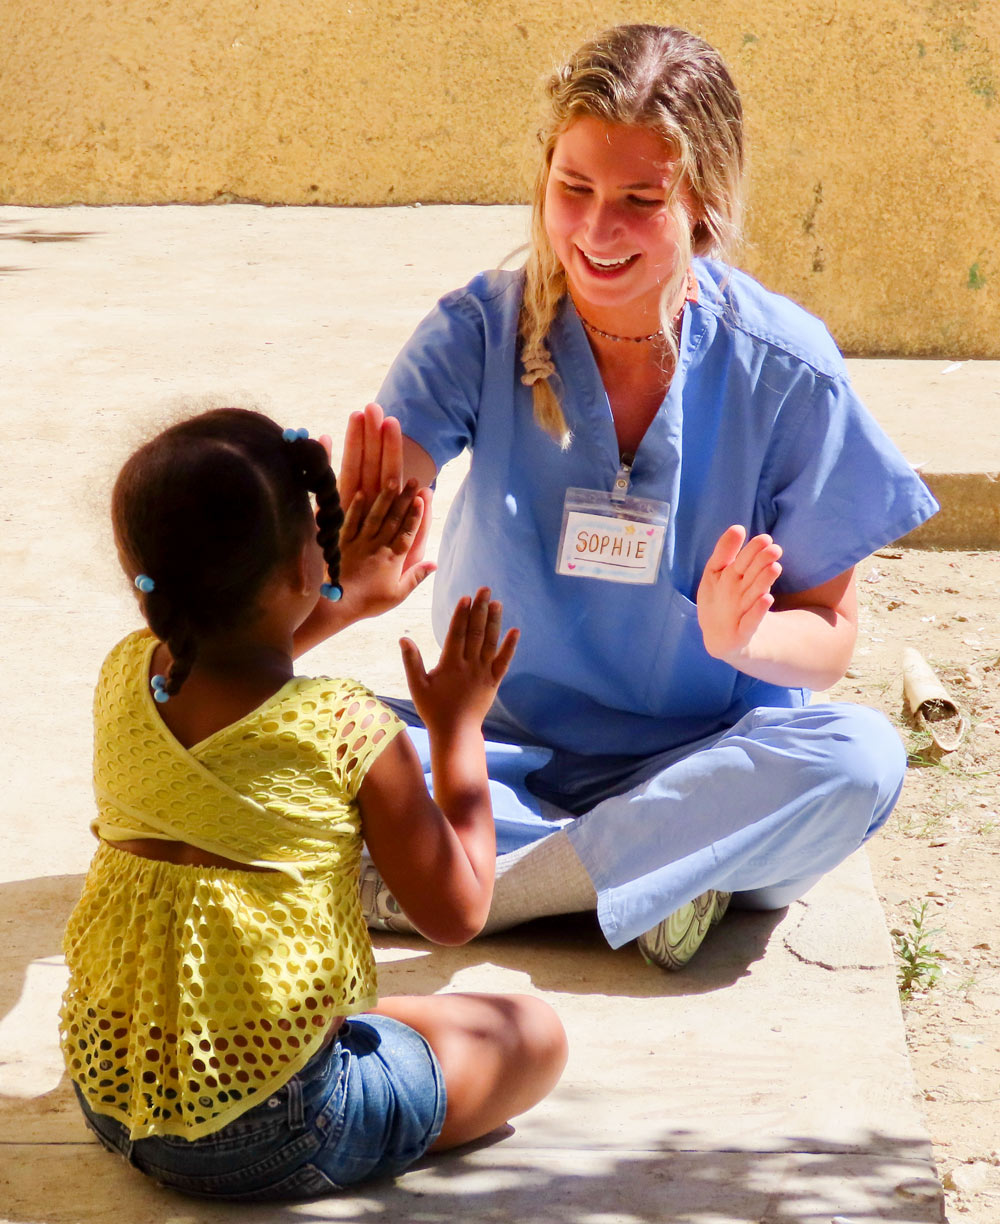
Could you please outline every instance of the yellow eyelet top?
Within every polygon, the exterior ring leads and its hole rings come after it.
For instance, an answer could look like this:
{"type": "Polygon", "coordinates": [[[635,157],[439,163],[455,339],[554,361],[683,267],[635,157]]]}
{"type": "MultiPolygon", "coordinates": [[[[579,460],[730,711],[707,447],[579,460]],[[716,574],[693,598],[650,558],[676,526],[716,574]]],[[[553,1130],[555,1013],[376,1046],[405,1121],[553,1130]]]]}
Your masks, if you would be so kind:
{"type": "Polygon", "coordinates": [[[66,1067],[95,1112],[115,1117],[129,1128],[132,1139],[165,1133],[193,1139],[220,1129],[286,1082],[321,1047],[332,1017],[365,1011],[377,1002],[377,972],[357,893],[362,837],[356,795],[368,768],[403,724],[364,687],[351,680],[293,678],[264,705],[190,749],[183,748],[161,721],[149,687],[150,659],[157,640],[144,630],[125,639],[107,656],[96,690],[94,778],[98,815],[90,827],[102,839],[64,937],[69,978],[59,1021],[66,1067]],[[107,845],[107,841],[149,837],[183,841],[236,861],[274,869],[265,872],[189,866],[143,858],[107,845]]]}

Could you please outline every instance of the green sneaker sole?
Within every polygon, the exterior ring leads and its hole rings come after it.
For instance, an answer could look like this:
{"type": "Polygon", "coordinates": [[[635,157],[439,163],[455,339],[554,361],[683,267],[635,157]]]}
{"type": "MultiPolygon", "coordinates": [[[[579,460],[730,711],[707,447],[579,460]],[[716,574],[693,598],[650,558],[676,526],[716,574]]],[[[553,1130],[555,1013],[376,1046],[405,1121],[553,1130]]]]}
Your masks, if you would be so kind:
{"type": "Polygon", "coordinates": [[[671,914],[637,939],[637,946],[647,963],[671,971],[677,971],[688,963],[702,943],[712,926],[722,918],[729,904],[731,893],[708,890],[671,914]]]}

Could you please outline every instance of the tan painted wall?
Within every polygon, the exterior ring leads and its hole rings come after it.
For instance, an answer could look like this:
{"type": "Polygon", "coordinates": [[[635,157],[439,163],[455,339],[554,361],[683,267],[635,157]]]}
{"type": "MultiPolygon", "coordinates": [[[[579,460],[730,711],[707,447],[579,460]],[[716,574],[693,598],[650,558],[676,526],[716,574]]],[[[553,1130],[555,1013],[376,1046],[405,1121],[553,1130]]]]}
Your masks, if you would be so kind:
{"type": "Polygon", "coordinates": [[[766,282],[825,317],[843,347],[854,352],[1000,357],[1000,1],[988,0],[679,0],[671,3],[539,0],[164,0],[0,0],[0,202],[23,204],[209,202],[236,198],[287,204],[378,204],[420,201],[509,202],[523,199],[530,177],[539,83],[552,64],[591,32],[623,19],[685,24],[722,48],[745,95],[751,144],[752,205],[745,265],[766,282]]]}

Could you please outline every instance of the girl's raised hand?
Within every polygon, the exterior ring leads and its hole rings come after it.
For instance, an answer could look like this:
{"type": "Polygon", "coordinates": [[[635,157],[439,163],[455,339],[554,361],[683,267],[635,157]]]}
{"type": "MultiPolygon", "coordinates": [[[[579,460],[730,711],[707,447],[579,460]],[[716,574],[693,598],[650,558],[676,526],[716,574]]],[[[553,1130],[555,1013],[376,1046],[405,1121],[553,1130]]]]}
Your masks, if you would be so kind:
{"type": "Polygon", "coordinates": [[[515,651],[519,632],[510,629],[501,641],[501,604],[491,600],[489,588],[481,588],[473,598],[463,597],[456,606],[437,666],[427,673],[417,646],[406,637],[400,642],[407,679],[416,709],[426,725],[430,741],[433,799],[427,794],[420,762],[407,736],[396,736],[369,769],[359,791],[363,833],[371,855],[389,889],[413,924],[429,938],[447,944],[463,943],[480,931],[489,911],[496,860],[496,842],[482,724],[515,651]]]}
{"type": "Polygon", "coordinates": [[[780,557],[782,550],[769,535],[761,534],[746,542],[746,531],[741,525],[733,525],[723,533],[706,565],[697,593],[697,613],[706,649],[713,657],[737,665],[774,602],[771,588],[781,573],[780,557]]]}
{"type": "Polygon", "coordinates": [[[517,646],[520,631],[511,628],[500,642],[502,604],[491,600],[489,588],[479,588],[474,598],[462,597],[454,611],[438,664],[430,672],[426,671],[418,648],[412,640],[404,637],[400,644],[408,684],[415,707],[430,732],[447,731],[465,720],[480,726],[494,699],[500,683],[507,671],[517,646]]]}
{"type": "Polygon", "coordinates": [[[434,562],[425,561],[407,568],[406,563],[419,532],[424,512],[424,502],[418,494],[416,481],[411,480],[400,490],[396,478],[390,478],[370,505],[361,489],[356,491],[346,511],[340,537],[341,555],[341,583],[354,620],[377,615],[394,607],[405,599],[435,568],[434,562]]]}
{"type": "Polygon", "coordinates": [[[424,511],[424,502],[417,490],[415,481],[411,481],[399,492],[392,482],[381,491],[367,512],[363,495],[358,491],[346,512],[340,535],[341,556],[340,579],[343,595],[339,601],[333,602],[321,598],[294,634],[292,654],[296,657],[358,620],[377,615],[399,605],[436,567],[430,560],[407,566],[424,511]]]}

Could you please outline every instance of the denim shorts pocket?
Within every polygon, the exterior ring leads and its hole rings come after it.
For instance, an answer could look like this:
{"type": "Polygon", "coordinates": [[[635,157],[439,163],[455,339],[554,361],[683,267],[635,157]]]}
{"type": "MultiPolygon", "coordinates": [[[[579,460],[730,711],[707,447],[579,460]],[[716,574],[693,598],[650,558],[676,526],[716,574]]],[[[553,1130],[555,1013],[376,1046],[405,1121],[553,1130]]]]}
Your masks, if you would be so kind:
{"type": "Polygon", "coordinates": [[[133,1154],[134,1143],[129,1137],[128,1131],[117,1121],[102,1115],[94,1115],[84,1108],[83,1115],[85,1124],[106,1150],[122,1157],[130,1163],[134,1163],[133,1154]]]}

